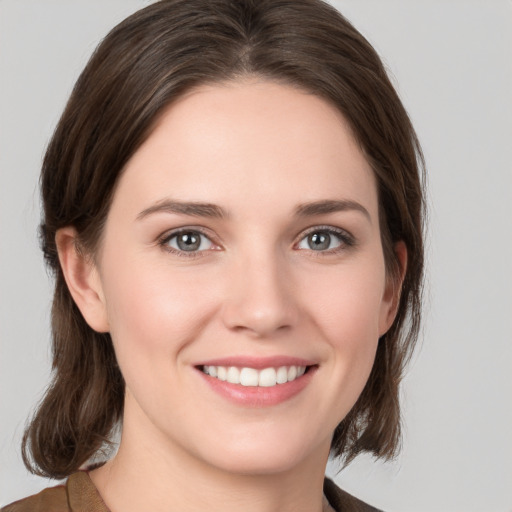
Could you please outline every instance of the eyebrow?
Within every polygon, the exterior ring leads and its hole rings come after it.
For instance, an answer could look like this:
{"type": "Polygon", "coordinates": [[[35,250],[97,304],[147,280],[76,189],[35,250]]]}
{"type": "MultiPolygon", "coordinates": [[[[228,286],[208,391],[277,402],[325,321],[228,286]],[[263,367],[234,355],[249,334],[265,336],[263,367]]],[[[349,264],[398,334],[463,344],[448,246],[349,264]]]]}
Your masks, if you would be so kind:
{"type": "Polygon", "coordinates": [[[337,212],[350,211],[358,211],[365,215],[371,223],[371,217],[367,209],[358,202],[350,200],[321,200],[323,201],[310,202],[299,205],[296,209],[296,214],[301,217],[305,217],[328,214],[337,212]]]}
{"type": "Polygon", "coordinates": [[[184,202],[166,199],[164,199],[149,207],[140,212],[137,216],[137,220],[140,220],[152,214],[159,213],[172,213],[198,217],[221,218],[227,217],[227,213],[224,209],[217,205],[209,203],[191,202],[184,202]]]}
{"type": "MultiPolygon", "coordinates": [[[[192,202],[185,202],[167,199],[164,199],[145,209],[137,215],[137,221],[156,213],[165,213],[178,214],[199,217],[215,218],[222,219],[228,217],[228,213],[221,207],[215,204],[210,203],[192,202]]],[[[319,201],[311,202],[301,204],[295,209],[295,214],[300,217],[307,217],[354,210],[363,213],[371,222],[371,217],[367,209],[359,203],[351,200],[323,200],[319,201]]]]}

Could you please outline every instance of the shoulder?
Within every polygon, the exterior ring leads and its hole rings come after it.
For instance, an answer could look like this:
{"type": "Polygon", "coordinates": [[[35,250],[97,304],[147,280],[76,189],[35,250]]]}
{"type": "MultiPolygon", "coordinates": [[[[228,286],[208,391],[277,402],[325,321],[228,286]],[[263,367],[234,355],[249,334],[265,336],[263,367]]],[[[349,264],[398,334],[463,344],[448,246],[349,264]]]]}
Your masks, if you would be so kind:
{"type": "Polygon", "coordinates": [[[339,488],[336,484],[326,477],[324,483],[324,493],[327,499],[336,512],[383,512],[372,506],[367,504],[339,488]]]}
{"type": "Polygon", "coordinates": [[[84,470],[71,475],[68,479],[65,484],[45,489],[39,493],[8,505],[0,509],[0,512],[109,512],[88,475],[84,470]]]}
{"type": "Polygon", "coordinates": [[[63,484],[55,487],[48,488],[36,494],[15,502],[0,509],[0,512],[69,512],[70,510],[68,504],[66,488],[63,484]]]}

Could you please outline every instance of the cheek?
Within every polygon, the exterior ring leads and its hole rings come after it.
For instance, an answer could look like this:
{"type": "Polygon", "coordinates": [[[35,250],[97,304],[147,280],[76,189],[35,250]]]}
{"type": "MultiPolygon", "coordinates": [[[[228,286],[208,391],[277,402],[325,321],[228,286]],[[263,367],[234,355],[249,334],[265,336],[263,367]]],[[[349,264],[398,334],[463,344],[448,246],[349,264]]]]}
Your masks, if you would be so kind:
{"type": "Polygon", "coordinates": [[[324,292],[320,292],[320,287],[314,287],[310,299],[312,317],[329,347],[328,361],[330,362],[331,379],[339,395],[345,398],[339,402],[342,417],[348,412],[364,387],[373,366],[379,338],[379,321],[383,304],[382,299],[384,291],[385,274],[383,266],[378,263],[360,269],[352,268],[330,276],[330,280],[325,282],[324,292]]]}
{"type": "Polygon", "coordinates": [[[160,359],[166,361],[197,337],[204,324],[213,313],[215,308],[214,299],[216,292],[211,286],[205,288],[201,273],[170,272],[168,266],[134,264],[112,268],[106,281],[107,312],[110,325],[110,331],[121,367],[132,364],[139,367],[143,360],[160,359]]]}
{"type": "Polygon", "coordinates": [[[358,267],[346,267],[324,276],[321,283],[318,274],[315,282],[311,282],[307,286],[311,291],[309,301],[319,322],[329,334],[330,340],[338,340],[344,343],[360,345],[362,341],[379,337],[379,323],[383,306],[383,298],[385,283],[385,277],[384,266],[378,262],[358,267]]]}

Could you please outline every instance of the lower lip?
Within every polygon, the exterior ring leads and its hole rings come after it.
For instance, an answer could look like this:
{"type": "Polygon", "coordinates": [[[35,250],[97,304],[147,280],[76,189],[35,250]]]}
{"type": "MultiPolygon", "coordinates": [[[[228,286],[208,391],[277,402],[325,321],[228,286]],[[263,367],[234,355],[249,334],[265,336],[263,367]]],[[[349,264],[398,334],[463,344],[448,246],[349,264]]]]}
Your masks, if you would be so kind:
{"type": "Polygon", "coordinates": [[[300,393],[310,382],[318,367],[314,366],[309,368],[307,372],[293,381],[269,387],[249,386],[243,386],[239,384],[233,384],[210,376],[198,369],[197,370],[211,389],[226,399],[238,405],[254,407],[266,407],[280,404],[292,398],[300,393]]]}

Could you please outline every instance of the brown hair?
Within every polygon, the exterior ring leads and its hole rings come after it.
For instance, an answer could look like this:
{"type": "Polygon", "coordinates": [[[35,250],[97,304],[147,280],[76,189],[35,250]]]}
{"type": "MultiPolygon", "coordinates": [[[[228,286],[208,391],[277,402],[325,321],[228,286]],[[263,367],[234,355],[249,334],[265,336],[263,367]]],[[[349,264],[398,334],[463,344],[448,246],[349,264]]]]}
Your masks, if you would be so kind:
{"type": "Polygon", "coordinates": [[[95,332],[87,325],[68,291],[59,263],[55,239],[57,229],[74,225],[78,234],[80,247],[92,255],[98,246],[117,180],[129,159],[149,135],[158,117],[171,102],[194,86],[252,75],[289,84],[322,97],[338,108],[352,126],[353,133],[374,171],[378,186],[382,240],[388,273],[395,277],[400,268],[392,245],[399,240],[406,242],[408,262],[395,324],[379,342],[375,363],[366,387],[348,416],[336,427],[331,450],[348,461],[365,450],[379,457],[391,457],[397,451],[400,435],[398,386],[417,337],[420,319],[423,260],[423,199],[421,181],[423,159],[415,132],[374,48],[337,10],[319,0],[162,0],[139,11],[114,28],[98,47],[77,82],[47,150],[42,169],[41,184],[44,213],[40,236],[45,257],[56,278],[52,314],[53,348],[53,379],[22,441],[24,462],[36,474],[64,478],[97,454],[123,416],[124,382],[118,366],[109,334],[95,332]]]}

